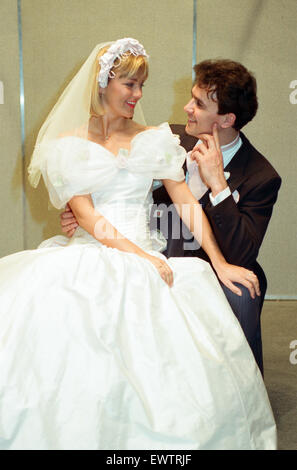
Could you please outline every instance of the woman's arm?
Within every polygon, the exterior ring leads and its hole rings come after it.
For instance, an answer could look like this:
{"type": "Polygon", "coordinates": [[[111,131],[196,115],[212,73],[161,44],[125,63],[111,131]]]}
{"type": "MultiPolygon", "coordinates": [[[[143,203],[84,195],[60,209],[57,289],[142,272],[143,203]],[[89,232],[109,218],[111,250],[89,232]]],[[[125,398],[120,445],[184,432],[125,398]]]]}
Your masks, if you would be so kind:
{"type": "Polygon", "coordinates": [[[77,221],[78,225],[85,230],[101,243],[109,247],[116,248],[122,251],[134,253],[142,257],[145,252],[140,248],[127,239],[106,219],[98,212],[94,208],[91,196],[89,195],[85,195],[83,196],[75,196],[69,201],[69,205],[77,221]]]}
{"type": "Polygon", "coordinates": [[[208,220],[201,206],[193,196],[185,181],[181,182],[177,182],[172,180],[163,180],[164,185],[175,206],[178,213],[193,235],[208,255],[214,268],[222,282],[231,290],[236,294],[241,295],[241,291],[232,282],[237,282],[245,286],[249,289],[251,295],[254,299],[255,292],[260,295],[259,283],[256,276],[250,271],[241,267],[231,265],[227,263],[219,248],[208,220]]]}
{"type": "Polygon", "coordinates": [[[166,262],[161,259],[150,255],[128,239],[123,236],[106,218],[96,211],[93,205],[92,199],[90,195],[84,195],[82,196],[76,196],[71,199],[68,204],[79,226],[85,230],[105,246],[117,249],[124,252],[137,254],[137,255],[150,261],[157,269],[163,280],[171,287],[173,283],[173,272],[166,262]]]}

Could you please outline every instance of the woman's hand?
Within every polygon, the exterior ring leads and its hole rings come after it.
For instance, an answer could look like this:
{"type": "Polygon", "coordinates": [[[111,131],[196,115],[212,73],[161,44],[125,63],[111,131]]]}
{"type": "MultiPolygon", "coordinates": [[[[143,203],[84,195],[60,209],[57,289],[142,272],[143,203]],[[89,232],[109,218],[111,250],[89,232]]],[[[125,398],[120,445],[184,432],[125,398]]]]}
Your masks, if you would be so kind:
{"type": "Polygon", "coordinates": [[[172,287],[173,283],[173,272],[167,263],[163,260],[157,257],[149,255],[145,256],[146,260],[147,259],[155,266],[159,273],[162,279],[167,283],[169,287],[172,287]]]}
{"type": "Polygon", "coordinates": [[[79,226],[75,217],[68,204],[67,203],[65,210],[60,216],[60,221],[62,232],[66,234],[69,238],[73,235],[77,227],[79,226]]]}
{"type": "Polygon", "coordinates": [[[219,278],[223,284],[236,294],[240,296],[242,295],[240,289],[234,285],[234,282],[238,283],[246,287],[249,291],[252,298],[254,299],[256,295],[261,296],[260,290],[259,283],[257,276],[251,271],[242,267],[237,266],[226,263],[222,263],[214,268],[215,269],[219,278]]]}

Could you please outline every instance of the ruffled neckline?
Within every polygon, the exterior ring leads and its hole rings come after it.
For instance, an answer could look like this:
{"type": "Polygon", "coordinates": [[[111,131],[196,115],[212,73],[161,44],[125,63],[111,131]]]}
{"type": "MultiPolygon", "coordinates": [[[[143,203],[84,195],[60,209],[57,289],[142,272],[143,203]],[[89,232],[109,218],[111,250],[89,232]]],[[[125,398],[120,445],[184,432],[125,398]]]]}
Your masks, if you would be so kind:
{"type": "Polygon", "coordinates": [[[57,143],[62,142],[68,141],[74,139],[81,142],[86,142],[86,146],[90,144],[96,148],[104,152],[110,156],[117,159],[119,156],[123,156],[131,158],[133,153],[133,149],[137,141],[145,135],[145,137],[149,134],[162,131],[166,131],[166,135],[169,131],[170,136],[173,136],[172,132],[168,123],[169,122],[162,122],[159,126],[143,130],[139,132],[131,139],[130,144],[130,149],[123,148],[119,148],[118,154],[115,154],[111,151],[102,145],[96,142],[89,140],[83,138],[78,136],[67,136],[57,139],[57,143]]]}

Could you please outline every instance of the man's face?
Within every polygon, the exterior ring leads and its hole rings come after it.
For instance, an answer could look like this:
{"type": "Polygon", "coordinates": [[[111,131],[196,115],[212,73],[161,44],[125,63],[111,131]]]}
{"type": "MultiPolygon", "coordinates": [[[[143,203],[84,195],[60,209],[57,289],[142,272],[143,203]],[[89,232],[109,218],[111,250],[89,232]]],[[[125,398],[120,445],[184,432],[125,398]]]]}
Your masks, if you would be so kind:
{"type": "Polygon", "coordinates": [[[218,106],[217,102],[212,100],[213,93],[209,93],[209,97],[207,94],[207,90],[201,88],[196,84],[192,89],[192,98],[189,102],[184,108],[185,112],[187,113],[188,119],[186,129],[187,134],[194,136],[198,138],[200,134],[206,133],[207,134],[212,134],[212,130],[214,122],[220,125],[222,116],[218,114],[218,106]]]}

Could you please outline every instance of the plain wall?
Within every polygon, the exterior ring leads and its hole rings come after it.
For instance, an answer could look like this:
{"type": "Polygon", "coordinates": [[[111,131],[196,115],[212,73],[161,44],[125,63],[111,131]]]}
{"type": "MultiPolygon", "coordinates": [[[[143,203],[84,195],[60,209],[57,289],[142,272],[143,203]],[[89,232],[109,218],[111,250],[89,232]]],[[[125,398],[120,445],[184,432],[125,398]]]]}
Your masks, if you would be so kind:
{"type": "Polygon", "coordinates": [[[253,121],[244,127],[243,131],[259,151],[271,162],[282,178],[282,184],[269,227],[260,252],[259,260],[264,269],[268,279],[268,294],[279,297],[297,295],[297,261],[296,236],[297,232],[296,189],[297,160],[296,156],[297,104],[293,104],[291,95],[293,91],[290,87],[291,82],[297,79],[297,0],[197,0],[197,45],[198,52],[197,61],[216,57],[229,58],[241,62],[250,70],[255,73],[258,85],[259,110],[253,121]]]}
{"type": "MultiPolygon", "coordinates": [[[[28,165],[36,137],[40,126],[61,92],[97,43],[127,36],[135,37],[143,43],[150,56],[150,77],[144,88],[143,106],[148,124],[158,124],[164,121],[185,123],[183,108],[190,96],[192,68],[193,0],[84,0],[21,0],[22,18],[25,100],[26,165],[28,165]]],[[[248,138],[271,162],[282,177],[283,183],[268,231],[261,250],[260,259],[268,278],[268,294],[274,296],[297,296],[296,279],[296,185],[296,116],[297,104],[293,104],[291,83],[297,79],[296,58],[296,30],[297,0],[197,0],[197,61],[215,57],[227,57],[241,62],[256,74],[260,106],[256,119],[243,129],[248,138]]],[[[0,0],[0,79],[4,84],[5,104],[0,106],[1,169],[0,178],[1,223],[0,228],[0,255],[3,256],[25,248],[35,248],[42,240],[60,232],[58,213],[54,210],[48,211],[48,198],[42,182],[35,191],[27,183],[23,186],[20,117],[18,25],[17,0],[0,0]],[[23,188],[26,197],[25,211],[23,207],[23,188]]]]}
{"type": "Polygon", "coordinates": [[[0,79],[3,84],[4,100],[4,104],[0,104],[0,207],[1,211],[0,234],[0,257],[23,249],[23,202],[22,161],[20,119],[19,64],[18,32],[17,11],[17,3],[10,0],[0,0],[0,79]]]}

